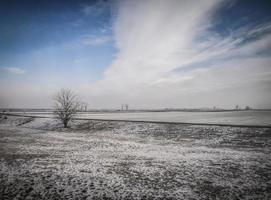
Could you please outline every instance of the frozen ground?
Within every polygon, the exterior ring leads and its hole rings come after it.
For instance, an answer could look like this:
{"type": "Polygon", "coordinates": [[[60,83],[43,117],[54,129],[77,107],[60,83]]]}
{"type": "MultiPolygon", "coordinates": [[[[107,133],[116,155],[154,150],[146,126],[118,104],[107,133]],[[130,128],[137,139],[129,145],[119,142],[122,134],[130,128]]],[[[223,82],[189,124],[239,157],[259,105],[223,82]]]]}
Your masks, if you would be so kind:
{"type": "Polygon", "coordinates": [[[250,128],[179,125],[126,122],[74,121],[69,129],[63,129],[55,119],[38,119],[14,117],[10,116],[6,119],[0,116],[0,199],[271,199],[271,129],[263,128],[250,128]]]}
{"type": "MultiPolygon", "coordinates": [[[[239,125],[262,126],[267,126],[271,127],[271,110],[244,110],[242,111],[235,111],[213,112],[186,112],[182,111],[160,112],[115,112],[111,113],[109,112],[103,113],[83,112],[77,115],[76,118],[87,119],[93,119],[116,120],[141,121],[163,122],[188,123],[211,124],[224,124],[239,125]]],[[[32,116],[40,116],[53,117],[53,114],[49,112],[17,112],[17,114],[25,115],[32,116]]],[[[14,111],[13,114],[16,114],[14,111]]]]}

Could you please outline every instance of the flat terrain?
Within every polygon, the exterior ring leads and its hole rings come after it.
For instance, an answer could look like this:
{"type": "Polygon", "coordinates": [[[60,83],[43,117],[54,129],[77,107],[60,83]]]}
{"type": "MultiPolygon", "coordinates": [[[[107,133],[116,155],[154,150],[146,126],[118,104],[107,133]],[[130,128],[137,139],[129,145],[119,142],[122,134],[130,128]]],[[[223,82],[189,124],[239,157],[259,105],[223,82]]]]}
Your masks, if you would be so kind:
{"type": "MultiPolygon", "coordinates": [[[[157,122],[195,123],[204,124],[220,124],[239,125],[262,126],[267,126],[271,127],[271,110],[243,110],[241,111],[236,111],[202,112],[188,112],[182,111],[160,112],[131,112],[127,111],[123,112],[102,112],[98,113],[92,112],[83,112],[77,115],[76,118],[87,119],[92,119],[115,120],[142,121],[157,122]]],[[[54,115],[50,112],[17,112],[17,114],[27,115],[34,116],[40,116],[51,117],[54,115]]]]}
{"type": "Polygon", "coordinates": [[[72,122],[71,127],[64,130],[56,119],[39,119],[7,116],[7,119],[0,115],[0,199],[232,199],[271,199],[271,129],[265,128],[252,128],[182,125],[127,122],[111,122],[80,120],[72,122]]]}

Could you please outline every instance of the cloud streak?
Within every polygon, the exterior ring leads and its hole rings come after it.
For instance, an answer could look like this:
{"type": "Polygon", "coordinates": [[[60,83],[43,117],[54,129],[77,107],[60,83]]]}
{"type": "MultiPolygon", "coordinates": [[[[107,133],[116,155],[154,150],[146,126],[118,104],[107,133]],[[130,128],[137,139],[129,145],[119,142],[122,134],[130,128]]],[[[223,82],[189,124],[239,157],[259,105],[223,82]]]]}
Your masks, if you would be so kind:
{"type": "MultiPolygon", "coordinates": [[[[134,104],[138,107],[144,105],[151,107],[155,98],[156,106],[173,105],[177,106],[188,105],[188,103],[180,101],[187,93],[200,93],[208,90],[211,105],[217,103],[214,97],[217,91],[242,85],[239,80],[243,75],[242,83],[246,79],[247,86],[243,85],[239,92],[253,93],[253,77],[258,76],[257,81],[264,84],[270,73],[270,59],[262,58],[255,58],[260,53],[270,49],[271,45],[270,23],[264,23],[256,26],[248,25],[233,31],[228,36],[223,36],[211,30],[213,21],[212,16],[221,6],[225,6],[227,2],[211,0],[197,1],[122,1],[118,5],[116,20],[113,27],[116,45],[118,52],[110,67],[105,71],[103,79],[90,87],[95,94],[110,97],[111,102],[115,103],[125,100],[134,104]],[[180,73],[185,67],[189,73],[180,73]],[[174,104],[168,99],[176,99],[174,104]],[[268,74],[260,76],[264,71],[268,74]],[[250,85],[251,91],[246,87],[250,85]],[[150,94],[152,97],[148,100],[150,94]]],[[[200,100],[189,106],[201,105],[200,100]]],[[[231,106],[230,103],[224,102],[224,106],[231,106]]],[[[235,99],[232,94],[228,99],[235,99]]],[[[247,102],[242,97],[240,101],[247,102]]],[[[231,6],[233,2],[227,1],[231,6]]],[[[263,92],[269,92],[269,88],[263,92]]],[[[254,106],[258,102],[253,102],[254,106]]]]}
{"type": "Polygon", "coordinates": [[[20,68],[14,67],[3,67],[2,69],[7,72],[11,74],[21,75],[26,73],[26,70],[20,68]]]}
{"type": "Polygon", "coordinates": [[[106,35],[102,36],[98,36],[88,35],[90,36],[86,36],[81,39],[81,43],[87,45],[93,46],[97,46],[105,44],[111,41],[112,40],[110,36],[106,35]]]}
{"type": "Polygon", "coordinates": [[[82,5],[81,10],[83,14],[88,16],[91,15],[96,16],[102,14],[107,8],[108,10],[110,6],[109,2],[101,0],[100,0],[95,3],[91,5],[85,4],[86,5],[82,5]]]}

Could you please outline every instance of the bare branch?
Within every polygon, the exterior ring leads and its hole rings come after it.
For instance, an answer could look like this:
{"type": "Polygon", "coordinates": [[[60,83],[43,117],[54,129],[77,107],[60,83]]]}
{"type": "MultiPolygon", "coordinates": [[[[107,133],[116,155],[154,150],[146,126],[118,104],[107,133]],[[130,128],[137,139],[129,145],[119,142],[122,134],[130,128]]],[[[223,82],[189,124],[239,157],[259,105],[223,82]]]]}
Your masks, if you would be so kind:
{"type": "Polygon", "coordinates": [[[79,104],[77,100],[76,101],[76,97],[70,89],[61,89],[56,95],[54,98],[55,102],[55,109],[54,113],[63,123],[64,127],[67,127],[69,122],[76,114],[79,108],[79,104]]]}

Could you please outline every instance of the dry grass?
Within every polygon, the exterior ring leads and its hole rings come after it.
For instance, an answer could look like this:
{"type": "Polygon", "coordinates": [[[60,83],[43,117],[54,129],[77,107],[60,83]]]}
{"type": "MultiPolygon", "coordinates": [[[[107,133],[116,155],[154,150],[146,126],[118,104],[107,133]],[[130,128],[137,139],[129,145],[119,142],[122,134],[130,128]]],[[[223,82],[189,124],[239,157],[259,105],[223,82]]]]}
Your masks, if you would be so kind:
{"type": "Polygon", "coordinates": [[[190,126],[161,124],[89,121],[74,121],[69,129],[62,129],[60,123],[52,119],[33,119],[13,117],[0,120],[0,199],[271,199],[271,163],[270,159],[271,147],[271,129],[201,126],[190,126]]]}

